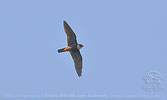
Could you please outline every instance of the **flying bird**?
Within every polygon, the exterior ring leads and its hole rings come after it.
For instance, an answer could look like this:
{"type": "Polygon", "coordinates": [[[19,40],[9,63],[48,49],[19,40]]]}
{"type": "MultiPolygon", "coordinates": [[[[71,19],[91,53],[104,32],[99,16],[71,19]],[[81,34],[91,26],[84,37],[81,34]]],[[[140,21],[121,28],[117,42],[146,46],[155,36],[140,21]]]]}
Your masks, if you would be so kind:
{"type": "Polygon", "coordinates": [[[66,21],[63,21],[64,27],[65,32],[67,37],[67,46],[65,48],[59,49],[58,48],[58,53],[65,52],[67,51],[70,52],[71,55],[74,61],[75,69],[79,77],[81,76],[82,72],[82,57],[80,51],[80,50],[83,46],[82,44],[78,44],[77,41],[76,36],[72,29],[71,28],[67,23],[66,21]]]}

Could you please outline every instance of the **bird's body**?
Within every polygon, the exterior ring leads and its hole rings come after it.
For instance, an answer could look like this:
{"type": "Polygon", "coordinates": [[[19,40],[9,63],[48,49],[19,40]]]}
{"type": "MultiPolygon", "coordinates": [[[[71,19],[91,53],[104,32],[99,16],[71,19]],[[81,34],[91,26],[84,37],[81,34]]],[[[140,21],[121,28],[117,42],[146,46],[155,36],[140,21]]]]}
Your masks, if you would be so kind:
{"type": "Polygon", "coordinates": [[[79,50],[84,46],[82,44],[78,44],[76,39],[76,35],[75,34],[67,23],[68,22],[64,21],[64,29],[67,36],[67,45],[68,43],[67,47],[63,48],[58,50],[58,53],[69,51],[74,61],[76,71],[79,77],[81,76],[82,70],[82,57],[79,50]]]}
{"type": "Polygon", "coordinates": [[[77,45],[73,44],[75,45],[71,45],[64,48],[58,50],[58,53],[69,51],[74,51],[75,52],[77,50],[81,49],[83,47],[79,44],[77,45]]]}

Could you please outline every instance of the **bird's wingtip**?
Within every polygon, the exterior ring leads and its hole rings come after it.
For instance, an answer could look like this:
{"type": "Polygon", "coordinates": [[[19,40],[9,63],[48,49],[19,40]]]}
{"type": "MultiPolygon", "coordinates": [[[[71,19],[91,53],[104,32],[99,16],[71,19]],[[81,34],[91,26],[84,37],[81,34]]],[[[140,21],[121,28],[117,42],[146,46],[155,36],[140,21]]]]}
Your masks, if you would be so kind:
{"type": "Polygon", "coordinates": [[[77,73],[79,78],[80,76],[81,78],[81,73],[77,73]]]}
{"type": "Polygon", "coordinates": [[[67,23],[64,19],[63,22],[64,24],[67,23]]]}

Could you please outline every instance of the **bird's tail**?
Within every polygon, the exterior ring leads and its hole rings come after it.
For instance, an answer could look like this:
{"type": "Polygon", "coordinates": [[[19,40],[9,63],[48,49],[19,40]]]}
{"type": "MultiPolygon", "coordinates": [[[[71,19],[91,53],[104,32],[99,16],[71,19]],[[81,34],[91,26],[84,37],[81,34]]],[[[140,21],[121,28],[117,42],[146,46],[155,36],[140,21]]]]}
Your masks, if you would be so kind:
{"type": "Polygon", "coordinates": [[[63,49],[58,49],[58,53],[65,52],[65,48],[61,48],[63,49]]]}

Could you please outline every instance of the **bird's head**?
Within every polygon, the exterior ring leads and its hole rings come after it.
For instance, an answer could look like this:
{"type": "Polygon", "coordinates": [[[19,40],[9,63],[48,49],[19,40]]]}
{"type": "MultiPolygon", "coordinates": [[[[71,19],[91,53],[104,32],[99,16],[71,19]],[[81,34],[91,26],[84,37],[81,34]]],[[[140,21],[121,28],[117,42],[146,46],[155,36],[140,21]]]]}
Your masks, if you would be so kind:
{"type": "Polygon", "coordinates": [[[82,44],[78,44],[77,47],[78,50],[82,48],[84,46],[82,44]]]}

